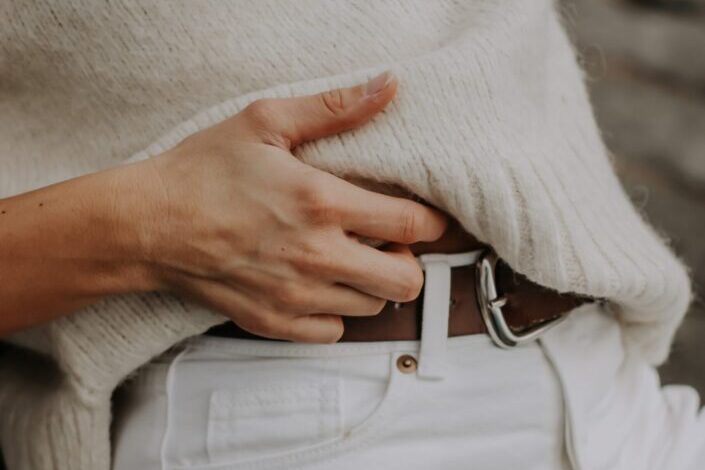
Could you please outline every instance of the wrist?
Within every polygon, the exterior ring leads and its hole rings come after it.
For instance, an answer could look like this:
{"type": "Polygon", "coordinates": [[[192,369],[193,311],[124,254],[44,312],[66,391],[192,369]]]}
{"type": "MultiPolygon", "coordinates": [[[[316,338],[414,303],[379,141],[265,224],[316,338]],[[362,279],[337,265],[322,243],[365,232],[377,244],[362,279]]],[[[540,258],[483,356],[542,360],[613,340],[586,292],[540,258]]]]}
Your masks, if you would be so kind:
{"type": "Polygon", "coordinates": [[[155,256],[154,241],[154,227],[161,218],[160,197],[155,197],[154,170],[149,161],[144,161],[117,167],[98,174],[96,183],[102,188],[103,197],[101,202],[93,208],[97,218],[104,220],[107,244],[116,261],[120,289],[126,292],[160,290],[164,287],[158,261],[155,256]]]}

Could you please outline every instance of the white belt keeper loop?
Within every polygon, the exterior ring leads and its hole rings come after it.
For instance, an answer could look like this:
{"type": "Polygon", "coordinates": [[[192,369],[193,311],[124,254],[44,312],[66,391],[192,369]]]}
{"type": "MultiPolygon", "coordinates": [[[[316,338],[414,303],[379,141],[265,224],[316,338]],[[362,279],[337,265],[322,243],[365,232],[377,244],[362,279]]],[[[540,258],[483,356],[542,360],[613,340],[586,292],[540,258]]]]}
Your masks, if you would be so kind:
{"type": "Polygon", "coordinates": [[[429,253],[419,256],[419,261],[425,272],[424,296],[422,308],[422,322],[420,348],[417,373],[418,378],[430,380],[443,380],[445,373],[450,308],[451,278],[451,267],[475,264],[483,250],[478,250],[472,252],[452,254],[429,253]]]}

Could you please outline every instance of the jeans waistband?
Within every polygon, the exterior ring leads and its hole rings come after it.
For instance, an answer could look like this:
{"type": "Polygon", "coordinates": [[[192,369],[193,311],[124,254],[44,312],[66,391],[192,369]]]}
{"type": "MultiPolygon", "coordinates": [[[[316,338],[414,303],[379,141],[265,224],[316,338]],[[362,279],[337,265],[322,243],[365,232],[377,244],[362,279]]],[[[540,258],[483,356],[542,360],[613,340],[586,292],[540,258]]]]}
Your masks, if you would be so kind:
{"type": "MultiPolygon", "coordinates": [[[[233,355],[240,355],[270,357],[337,357],[381,354],[402,351],[413,352],[418,352],[420,348],[420,341],[383,341],[350,343],[318,344],[295,343],[280,341],[223,338],[209,336],[200,336],[189,339],[181,345],[192,351],[210,351],[233,355]]],[[[448,338],[447,343],[448,348],[467,348],[476,349],[495,348],[488,336],[484,335],[471,335],[448,338]]]]}

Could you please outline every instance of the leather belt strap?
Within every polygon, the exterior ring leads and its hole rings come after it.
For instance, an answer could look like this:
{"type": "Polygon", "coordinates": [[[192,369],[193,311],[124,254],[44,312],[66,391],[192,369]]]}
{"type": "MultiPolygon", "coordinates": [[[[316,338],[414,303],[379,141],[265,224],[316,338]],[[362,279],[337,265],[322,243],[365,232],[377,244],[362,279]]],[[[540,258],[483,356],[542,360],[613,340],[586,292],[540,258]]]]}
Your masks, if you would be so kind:
{"type": "MultiPolygon", "coordinates": [[[[575,308],[591,299],[570,294],[560,294],[531,282],[523,276],[514,272],[505,264],[500,261],[495,273],[499,295],[506,297],[507,302],[502,308],[508,324],[513,330],[520,331],[532,326],[567,314],[575,308]]],[[[403,340],[419,340],[421,336],[422,309],[424,290],[415,301],[400,303],[388,303],[379,315],[366,317],[343,317],[345,329],[341,342],[392,341],[403,340]]],[[[451,269],[451,300],[448,330],[448,337],[488,333],[479,310],[475,287],[476,275],[475,266],[464,266],[451,269]]],[[[210,329],[206,334],[214,336],[250,339],[265,339],[241,329],[231,321],[210,329]]]]}

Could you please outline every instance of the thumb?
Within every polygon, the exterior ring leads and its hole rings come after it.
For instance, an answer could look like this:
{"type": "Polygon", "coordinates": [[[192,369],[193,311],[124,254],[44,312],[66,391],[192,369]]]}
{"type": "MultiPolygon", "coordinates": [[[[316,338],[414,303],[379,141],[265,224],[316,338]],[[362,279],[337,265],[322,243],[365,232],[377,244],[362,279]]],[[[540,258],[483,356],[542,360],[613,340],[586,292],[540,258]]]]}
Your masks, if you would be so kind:
{"type": "Polygon", "coordinates": [[[267,99],[256,101],[246,108],[240,117],[244,119],[248,127],[265,142],[290,149],[304,142],[317,139],[361,126],[382,110],[394,97],[398,83],[391,72],[384,72],[365,83],[354,87],[334,89],[313,95],[289,98],[267,99]]]}

